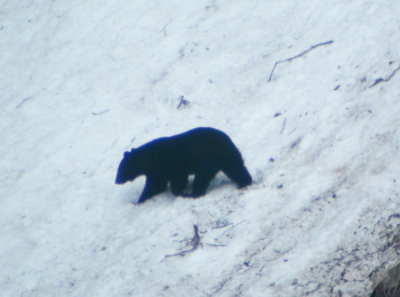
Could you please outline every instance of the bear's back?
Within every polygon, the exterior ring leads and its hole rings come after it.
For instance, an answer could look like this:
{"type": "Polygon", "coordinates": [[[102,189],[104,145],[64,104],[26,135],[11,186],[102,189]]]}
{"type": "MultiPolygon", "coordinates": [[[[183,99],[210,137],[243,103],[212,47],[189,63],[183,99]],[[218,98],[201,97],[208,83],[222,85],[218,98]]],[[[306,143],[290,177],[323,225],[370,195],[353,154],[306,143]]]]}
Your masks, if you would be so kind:
{"type": "Polygon", "coordinates": [[[229,137],[223,132],[213,128],[203,127],[199,127],[201,128],[196,128],[175,136],[167,137],[172,147],[177,151],[181,153],[202,154],[219,154],[223,152],[225,153],[230,150],[231,150],[232,146],[234,147],[233,143],[229,137]]]}
{"type": "Polygon", "coordinates": [[[233,144],[230,138],[223,132],[213,128],[204,127],[200,127],[187,131],[183,133],[168,137],[164,137],[158,138],[147,143],[137,149],[144,149],[148,151],[155,151],[159,149],[162,150],[170,148],[193,149],[200,147],[204,149],[208,147],[223,146],[229,145],[230,146],[233,144]]]}
{"type": "Polygon", "coordinates": [[[143,157],[155,160],[161,166],[183,165],[188,167],[190,171],[200,166],[202,162],[212,162],[216,166],[220,166],[228,161],[237,160],[241,162],[241,155],[229,137],[223,132],[213,128],[203,127],[199,127],[177,135],[159,138],[145,144],[137,149],[139,152],[144,153],[143,157]]]}

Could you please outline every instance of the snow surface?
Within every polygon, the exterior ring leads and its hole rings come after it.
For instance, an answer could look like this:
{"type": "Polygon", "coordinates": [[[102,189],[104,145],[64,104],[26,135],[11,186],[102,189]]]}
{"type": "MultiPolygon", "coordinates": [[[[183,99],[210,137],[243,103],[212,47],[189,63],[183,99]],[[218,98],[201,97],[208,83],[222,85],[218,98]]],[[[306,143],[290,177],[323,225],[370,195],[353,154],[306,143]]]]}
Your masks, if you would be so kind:
{"type": "Polygon", "coordinates": [[[400,1],[343,0],[199,1],[93,1],[2,0],[0,7],[0,140],[0,296],[368,296],[385,271],[399,261],[400,105],[400,56],[400,1]],[[124,151],[159,137],[174,135],[199,126],[215,127],[227,133],[240,149],[255,183],[241,191],[222,174],[213,181],[206,196],[199,199],[176,198],[168,191],[140,205],[135,204],[142,190],[145,177],[119,187],[114,184],[117,167],[124,151]],[[190,248],[185,240],[193,237],[193,224],[198,225],[203,246],[181,257],[164,257],[190,248]],[[332,40],[331,44],[318,46],[298,58],[277,65],[269,81],[275,63],[299,55],[313,46],[332,40]],[[181,95],[191,103],[178,109],[181,95]],[[387,80],[370,87],[379,78],[387,80]]]}

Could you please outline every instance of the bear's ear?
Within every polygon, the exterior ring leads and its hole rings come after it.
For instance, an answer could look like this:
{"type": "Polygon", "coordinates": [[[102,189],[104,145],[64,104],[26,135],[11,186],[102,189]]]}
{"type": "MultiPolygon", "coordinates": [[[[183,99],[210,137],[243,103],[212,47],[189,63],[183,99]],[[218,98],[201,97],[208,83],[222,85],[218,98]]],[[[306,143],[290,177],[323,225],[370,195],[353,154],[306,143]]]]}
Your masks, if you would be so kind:
{"type": "Polygon", "coordinates": [[[131,153],[132,153],[137,149],[133,148],[131,149],[131,153]]]}
{"type": "Polygon", "coordinates": [[[129,152],[124,152],[124,157],[125,159],[128,155],[129,157],[129,152]]]}

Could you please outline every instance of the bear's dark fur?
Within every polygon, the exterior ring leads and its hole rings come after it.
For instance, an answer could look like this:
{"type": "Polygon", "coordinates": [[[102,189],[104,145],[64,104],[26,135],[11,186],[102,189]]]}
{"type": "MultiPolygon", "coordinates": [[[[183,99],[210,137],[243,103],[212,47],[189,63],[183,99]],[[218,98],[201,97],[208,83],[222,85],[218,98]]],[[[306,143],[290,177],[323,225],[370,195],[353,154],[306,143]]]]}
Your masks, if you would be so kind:
{"type": "Polygon", "coordinates": [[[141,203],[154,196],[165,191],[169,181],[172,193],[176,196],[183,196],[188,182],[188,177],[191,173],[195,175],[190,196],[195,198],[204,195],[210,182],[221,169],[224,173],[241,188],[248,186],[252,183],[252,179],[245,166],[239,151],[228,136],[221,131],[211,128],[197,128],[175,136],[159,138],[123,154],[125,155],[119,166],[115,182],[117,184],[123,184],[136,178],[141,175],[146,175],[146,185],[137,203],[141,203]]]}

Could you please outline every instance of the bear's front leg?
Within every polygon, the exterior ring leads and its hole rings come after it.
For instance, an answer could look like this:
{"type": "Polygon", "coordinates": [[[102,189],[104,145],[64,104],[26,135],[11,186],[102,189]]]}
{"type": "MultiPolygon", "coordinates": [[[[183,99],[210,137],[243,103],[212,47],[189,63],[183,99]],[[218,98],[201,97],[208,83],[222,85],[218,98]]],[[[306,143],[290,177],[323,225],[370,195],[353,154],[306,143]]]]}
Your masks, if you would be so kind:
{"type": "Polygon", "coordinates": [[[154,196],[165,191],[166,189],[167,184],[167,180],[162,178],[148,177],[146,177],[146,184],[144,189],[138,201],[138,203],[142,203],[148,199],[149,199],[154,196]]]}
{"type": "Polygon", "coordinates": [[[184,174],[176,174],[172,177],[170,178],[170,182],[171,192],[176,196],[184,196],[184,191],[187,186],[188,182],[188,177],[187,175],[183,173],[184,174]]]}
{"type": "Polygon", "coordinates": [[[190,195],[194,198],[197,198],[206,194],[207,187],[208,187],[211,181],[215,176],[217,172],[216,170],[205,171],[198,173],[196,173],[195,178],[193,182],[192,189],[192,195],[190,195]]]}
{"type": "Polygon", "coordinates": [[[238,185],[238,188],[243,188],[252,184],[252,178],[248,171],[246,167],[241,164],[236,164],[236,166],[233,165],[235,164],[229,164],[229,166],[226,166],[222,171],[233,181],[238,185]]]}

